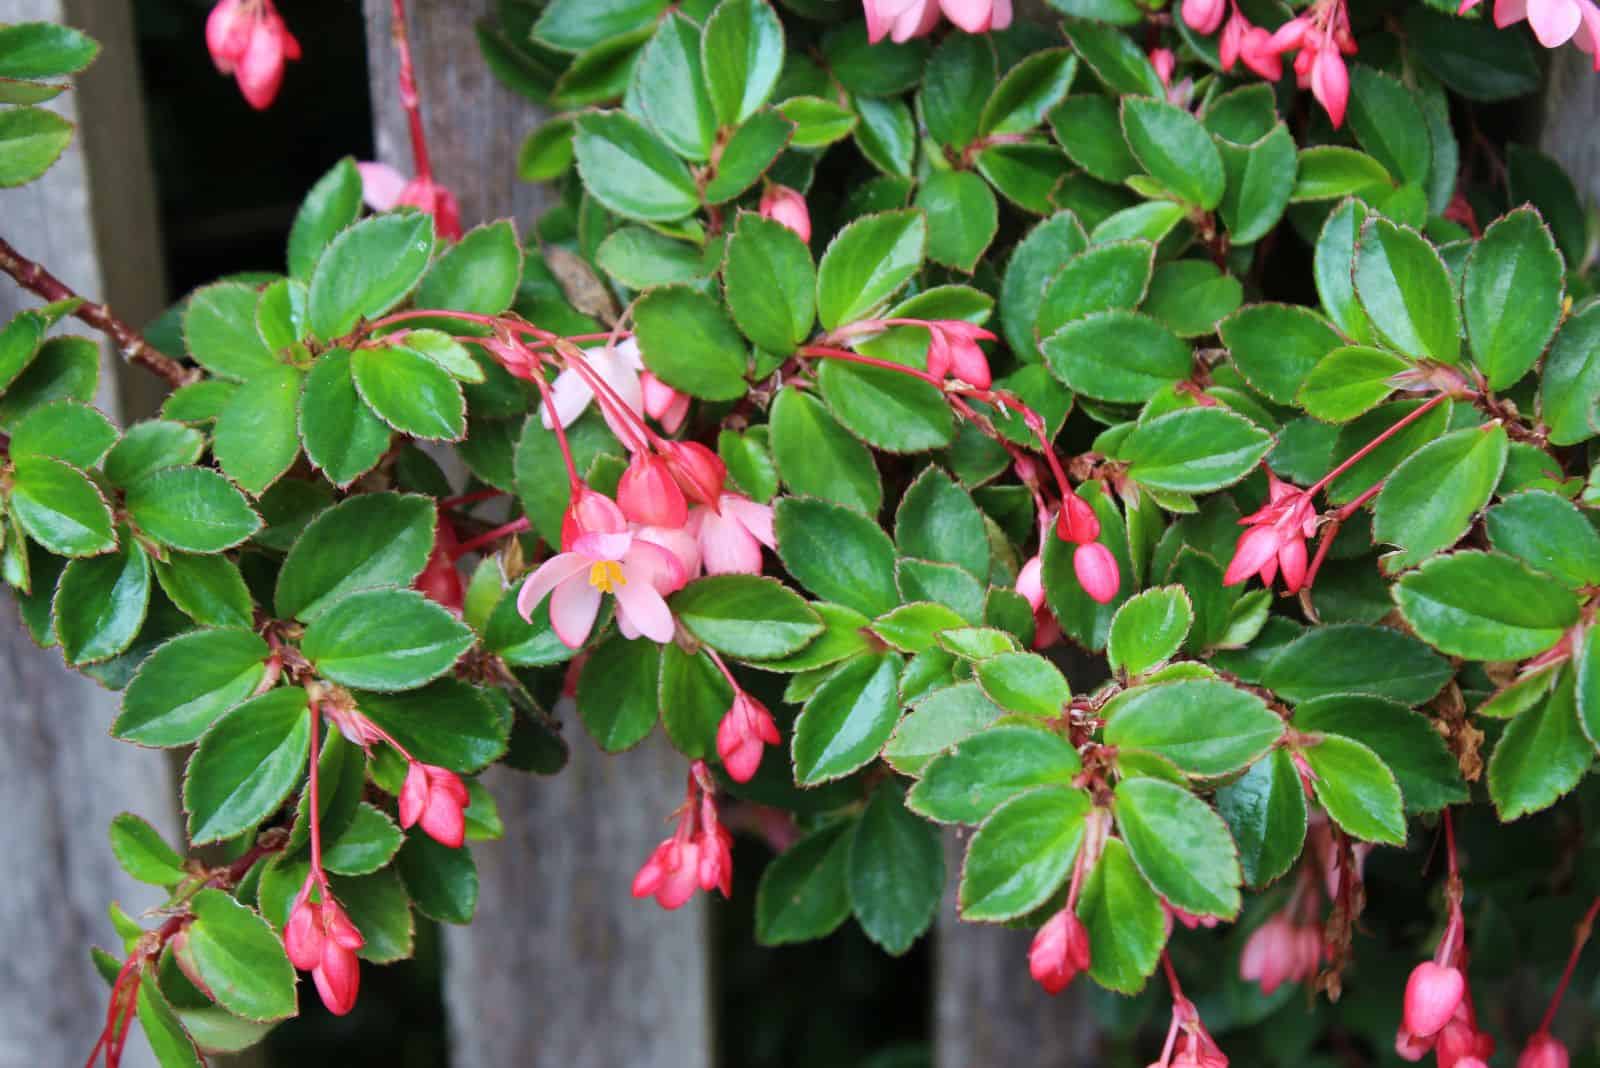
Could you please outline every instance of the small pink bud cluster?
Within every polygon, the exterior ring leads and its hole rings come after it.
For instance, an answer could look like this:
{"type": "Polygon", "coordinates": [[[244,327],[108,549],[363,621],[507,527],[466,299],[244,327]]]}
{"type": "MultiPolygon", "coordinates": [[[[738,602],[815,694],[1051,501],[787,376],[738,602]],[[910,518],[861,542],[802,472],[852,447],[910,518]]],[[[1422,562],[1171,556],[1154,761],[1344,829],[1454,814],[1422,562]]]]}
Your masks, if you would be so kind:
{"type": "Polygon", "coordinates": [[[1195,1005],[1174,990],[1173,1016],[1162,1057],[1147,1068],[1228,1068],[1229,1060],[1203,1025],[1195,1005]]]}
{"type": "Polygon", "coordinates": [[[450,190],[430,177],[408,178],[394,167],[378,162],[362,162],[357,165],[362,178],[363,199],[375,211],[388,211],[401,206],[414,207],[434,218],[436,230],[439,236],[452,241],[459,241],[464,233],[458,201],[450,190]]]}
{"type": "Polygon", "coordinates": [[[1240,973],[1242,979],[1259,983],[1264,995],[1270,995],[1285,983],[1302,983],[1314,977],[1323,957],[1322,929],[1314,924],[1295,924],[1285,910],[1275,914],[1251,935],[1241,956],[1240,973]]]}
{"type": "Polygon", "coordinates": [[[1473,1068],[1484,1063],[1495,1052],[1494,1038],[1478,1028],[1475,1010],[1461,960],[1464,940],[1464,919],[1458,902],[1452,904],[1450,918],[1433,959],[1418,964],[1410,975],[1404,992],[1402,1023],[1396,1037],[1395,1051],[1407,1061],[1417,1061],[1432,1051],[1440,1068],[1473,1068]]]}
{"type": "Polygon", "coordinates": [[[696,890],[720,890],[725,898],[731,896],[732,884],[731,835],[719,820],[710,770],[703,761],[695,761],[691,767],[686,798],[678,813],[677,831],[657,847],[635,876],[631,893],[638,898],[653,897],[661,907],[671,910],[679,908],[691,898],[696,890]]]}
{"type": "Polygon", "coordinates": [[[1091,945],[1087,928],[1071,908],[1063,908],[1041,927],[1031,944],[1028,956],[1031,977],[1050,995],[1060,994],[1078,975],[1091,968],[1091,945]]]}
{"type": "Polygon", "coordinates": [[[1056,522],[1056,533],[1062,540],[1076,544],[1072,563],[1076,577],[1086,593],[1098,603],[1105,604],[1114,599],[1120,587],[1120,572],[1115,556],[1098,540],[1101,532],[1100,521],[1093,508],[1080,495],[1068,492],[1064,498],[1056,522]]]}
{"type": "Polygon", "coordinates": [[[782,739],[770,711],[758,700],[741,690],[736,694],[733,704],[720,722],[717,733],[717,751],[730,777],[743,784],[753,778],[761,762],[765,746],[778,744],[782,739]]]}
{"type": "Polygon", "coordinates": [[[1317,516],[1311,494],[1279,479],[1269,469],[1269,502],[1260,509],[1238,521],[1247,528],[1237,541],[1234,554],[1224,576],[1224,585],[1237,585],[1258,574],[1269,587],[1281,570],[1286,591],[1291,594],[1298,593],[1306,580],[1308,559],[1306,540],[1316,532],[1317,516]]]}
{"type": "Polygon", "coordinates": [[[800,237],[801,241],[810,244],[812,229],[808,206],[805,198],[797,191],[781,184],[771,183],[765,187],[759,206],[759,215],[782,224],[800,237]]]}
{"type": "Polygon", "coordinates": [[[939,24],[941,13],[966,33],[980,33],[1008,28],[1013,16],[1013,0],[863,0],[870,42],[875,43],[887,36],[897,43],[928,34],[939,24]]]}
{"type": "MultiPolygon", "coordinates": [[[[1349,77],[1344,58],[1358,50],[1350,28],[1346,0],[1316,0],[1307,11],[1272,33],[1249,22],[1234,0],[1183,0],[1180,11],[1185,23],[1195,32],[1209,35],[1222,26],[1218,57],[1224,70],[1231,70],[1239,60],[1257,75],[1271,82],[1283,77],[1282,54],[1296,51],[1294,68],[1300,88],[1309,88],[1336,128],[1341,127],[1348,103],[1349,77]]],[[[1585,0],[1558,0],[1562,2],[1589,2],[1585,0]]]]}
{"type": "Polygon", "coordinates": [[[300,46],[277,12],[272,0],[219,0],[208,16],[205,34],[208,51],[219,72],[233,75],[242,94],[253,109],[264,110],[271,105],[281,86],[286,61],[301,58],[300,46]]]}
{"type": "Polygon", "coordinates": [[[451,848],[460,848],[465,840],[465,810],[470,804],[470,796],[464,783],[455,773],[444,768],[411,760],[399,798],[399,819],[403,829],[420,824],[424,832],[441,844],[451,848]]]}
{"type": "Polygon", "coordinates": [[[325,876],[314,870],[296,898],[283,934],[283,942],[289,959],[298,969],[311,972],[324,1005],[335,1015],[345,1015],[354,1007],[359,987],[359,961],[356,952],[364,946],[364,938],[329,892],[325,876]],[[310,896],[314,888],[321,890],[321,900],[314,901],[310,896]]]}
{"type": "Polygon", "coordinates": [[[941,379],[948,377],[965,382],[980,389],[988,389],[992,384],[992,376],[986,356],[977,342],[981,340],[996,341],[996,334],[965,320],[934,320],[926,322],[930,333],[930,343],[927,355],[927,369],[930,374],[941,379]]]}

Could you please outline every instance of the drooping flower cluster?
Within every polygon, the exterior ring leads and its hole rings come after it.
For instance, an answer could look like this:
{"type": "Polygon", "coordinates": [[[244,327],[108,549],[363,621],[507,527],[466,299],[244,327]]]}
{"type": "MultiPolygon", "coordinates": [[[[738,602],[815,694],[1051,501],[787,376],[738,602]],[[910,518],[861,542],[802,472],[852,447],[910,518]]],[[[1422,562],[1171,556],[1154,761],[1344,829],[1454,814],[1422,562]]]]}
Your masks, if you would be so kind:
{"type": "Polygon", "coordinates": [[[301,58],[301,47],[278,13],[272,0],[219,0],[208,16],[205,33],[207,48],[219,72],[233,75],[242,94],[253,109],[264,110],[271,105],[281,86],[286,62],[301,58]]]}
{"type": "Polygon", "coordinates": [[[1247,528],[1238,539],[1233,557],[1224,575],[1224,585],[1237,585],[1258,574],[1269,587],[1281,571],[1286,591],[1291,594],[1298,593],[1306,581],[1308,562],[1306,540],[1316,532],[1317,514],[1310,493],[1281,480],[1268,469],[1269,499],[1263,507],[1238,521],[1247,528]]]}
{"type": "Polygon", "coordinates": [[[1303,863],[1294,893],[1289,901],[1251,934],[1241,955],[1239,969],[1241,979],[1259,983],[1263,994],[1271,996],[1284,983],[1303,983],[1315,976],[1324,956],[1323,933],[1319,920],[1321,893],[1313,866],[1303,863]]]}
{"type": "Polygon", "coordinates": [[[310,971],[323,1003],[335,1015],[345,1015],[353,1009],[359,990],[359,960],[356,953],[365,945],[365,939],[331,893],[325,875],[317,868],[308,876],[295,900],[283,934],[284,947],[290,960],[299,970],[310,971]]]}
{"type": "Polygon", "coordinates": [[[938,24],[942,15],[967,33],[980,33],[1008,28],[1013,16],[1013,0],[863,0],[870,42],[876,43],[887,36],[897,44],[930,33],[938,24]]]}
{"type": "MultiPolygon", "coordinates": [[[[1495,25],[1502,29],[1524,20],[1528,22],[1542,47],[1553,49],[1570,42],[1593,58],[1595,71],[1600,71],[1600,8],[1591,0],[1496,0],[1493,11],[1495,25]]],[[[1465,14],[1478,6],[1481,0],[1462,0],[1458,14],[1465,14]]]]}
{"type": "Polygon", "coordinates": [[[1274,32],[1251,23],[1234,0],[1183,0],[1180,14],[1190,29],[1207,36],[1222,28],[1218,56],[1223,70],[1232,70],[1239,61],[1263,79],[1276,82],[1283,76],[1282,55],[1296,52],[1293,65],[1300,88],[1310,89],[1336,129],[1342,125],[1349,97],[1349,74],[1343,56],[1355,54],[1357,47],[1350,29],[1346,0],[1320,0],[1274,32]]]}
{"type": "Polygon", "coordinates": [[[719,820],[713,779],[709,767],[702,761],[694,761],[689,772],[686,799],[677,812],[678,824],[675,833],[660,844],[637,873],[632,886],[632,895],[639,898],[653,897],[662,908],[676,909],[687,903],[696,890],[719,890],[725,898],[731,896],[732,886],[731,834],[719,820]]]}

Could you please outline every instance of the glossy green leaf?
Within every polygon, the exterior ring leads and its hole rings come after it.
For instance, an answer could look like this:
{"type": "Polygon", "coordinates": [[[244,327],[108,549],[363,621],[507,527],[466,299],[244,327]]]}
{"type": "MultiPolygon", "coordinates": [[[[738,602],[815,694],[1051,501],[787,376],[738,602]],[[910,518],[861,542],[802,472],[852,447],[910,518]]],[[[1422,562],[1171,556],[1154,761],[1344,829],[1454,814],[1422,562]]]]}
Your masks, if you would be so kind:
{"type": "Polygon", "coordinates": [[[1508,555],[1468,551],[1434,557],[1417,570],[1402,577],[1393,594],[1406,620],[1419,637],[1447,654],[1485,661],[1523,660],[1552,647],[1579,618],[1579,604],[1576,596],[1557,581],[1534,571],[1508,555]]]}
{"type": "Polygon", "coordinates": [[[1534,365],[1554,334],[1562,316],[1564,270],[1561,257],[1552,236],[1534,209],[1525,207],[1510,213],[1489,226],[1468,257],[1462,284],[1462,300],[1466,330],[1475,361],[1484,372],[1491,389],[1502,389],[1513,384],[1534,365]]]}
{"type": "Polygon", "coordinates": [[[1300,776],[1290,753],[1280,749],[1252,765],[1242,776],[1217,791],[1215,803],[1238,846],[1241,868],[1247,885],[1262,888],[1287,873],[1301,853],[1308,825],[1306,798],[1300,776]]]}
{"type": "Polygon", "coordinates": [[[1351,73],[1348,121],[1357,141],[1402,183],[1421,184],[1426,180],[1433,160],[1427,125],[1416,93],[1396,79],[1369,66],[1357,66],[1351,73]]]}
{"type": "Polygon", "coordinates": [[[1358,741],[1373,751],[1395,775],[1408,811],[1435,811],[1447,805],[1467,802],[1469,796],[1456,759],[1429,718],[1394,702],[1378,698],[1343,695],[1335,695],[1303,703],[1295,710],[1294,725],[1298,731],[1331,733],[1358,741]]]}
{"type": "Polygon", "coordinates": [[[972,838],[963,867],[958,896],[961,918],[970,922],[1000,922],[1024,915],[1044,903],[1067,878],[1084,833],[1085,819],[1091,808],[1086,792],[1064,787],[1047,787],[1020,793],[995,809],[972,838]]]}
{"type": "Polygon", "coordinates": [[[242,494],[217,472],[201,467],[169,467],[145,476],[128,488],[125,503],[130,516],[143,532],[163,544],[193,553],[216,553],[240,544],[258,531],[263,525],[242,494]]]}
{"type": "Polygon", "coordinates": [[[188,903],[195,920],[186,928],[186,947],[197,973],[219,1005],[236,1015],[255,1021],[277,1020],[296,1014],[297,1008],[294,970],[283,949],[281,940],[266,921],[219,889],[201,889],[188,903]]]}
{"type": "Polygon", "coordinates": [[[1156,968],[1167,939],[1166,909],[1133,862],[1126,846],[1116,838],[1106,840],[1100,859],[1082,885],[1076,913],[1088,931],[1090,943],[1089,976],[1100,985],[1123,994],[1136,994],[1156,968]]]}
{"type": "Polygon", "coordinates": [[[357,349],[350,357],[350,373],[357,392],[368,407],[390,426],[414,437],[437,440],[457,440],[464,436],[466,407],[461,387],[452,376],[432,360],[404,346],[357,349]]]}
{"type": "Polygon", "coordinates": [[[928,230],[927,255],[931,260],[969,274],[974,271],[998,231],[998,205],[993,192],[983,178],[971,172],[941,171],[929,176],[918,189],[914,205],[926,213],[928,230]]]}
{"type": "Polygon", "coordinates": [[[479,771],[505,754],[511,717],[502,697],[497,701],[489,692],[447,677],[415,691],[393,694],[364,692],[356,695],[358,708],[391,735],[417,759],[465,774],[479,771]]]}
{"type": "Polygon", "coordinates": [[[336,601],[355,591],[385,586],[408,586],[421,572],[433,547],[435,520],[433,503],[425,497],[386,493],[355,496],[318,515],[295,542],[278,576],[275,603],[278,616],[309,621],[336,601]]]}
{"type": "Polygon", "coordinates": [[[813,786],[848,774],[874,759],[893,730],[900,709],[897,692],[898,658],[889,654],[862,655],[845,663],[828,677],[805,704],[795,726],[792,748],[796,782],[803,786],[813,786]]]}
{"type": "Polygon", "coordinates": [[[230,397],[219,414],[213,433],[212,451],[225,474],[248,493],[259,496],[287,471],[299,453],[297,426],[302,374],[297,369],[277,364],[273,369],[260,372],[230,397]]]}
{"type": "Polygon", "coordinates": [[[183,796],[191,843],[197,845],[230,838],[260,823],[283,803],[305,769],[311,731],[305,691],[297,686],[275,689],[239,705],[218,719],[201,739],[185,770],[183,796]]]}
{"type": "Polygon", "coordinates": [[[1019,359],[1034,361],[1042,359],[1034,329],[1045,286],[1066,260],[1086,248],[1087,239],[1075,215],[1070,212],[1061,212],[1035,226],[1013,250],[1006,266],[1000,297],[1000,317],[1007,344],[1019,359]]]}
{"type": "Polygon", "coordinates": [[[894,579],[895,546],[877,525],[856,511],[818,499],[792,497],[779,500],[773,515],[779,554],[789,572],[805,587],[822,599],[845,605],[874,618],[901,603],[894,579]]]}
{"type": "Polygon", "coordinates": [[[176,746],[194,743],[221,715],[251,695],[264,674],[269,650],[265,642],[247,629],[202,630],[175,638],[156,649],[143,663],[126,690],[121,712],[110,729],[114,737],[148,746],[176,746]]]}
{"type": "Polygon", "coordinates": [[[431,216],[418,212],[379,215],[354,224],[334,238],[321,255],[309,281],[307,321],[313,335],[327,342],[350,331],[360,320],[378,317],[399,303],[420,281],[434,249],[434,230],[431,216]]]}
{"type": "Polygon", "coordinates": [[[758,943],[774,946],[820,938],[832,932],[850,915],[849,856],[853,835],[850,821],[838,821],[810,833],[774,859],[763,872],[755,902],[755,932],[758,943]]]}
{"type": "Polygon", "coordinates": [[[703,163],[709,156],[718,123],[702,67],[700,27],[681,14],[671,11],[656,24],[654,33],[641,52],[633,73],[636,96],[641,110],[655,133],[680,156],[703,163]]]}
{"type": "Polygon", "coordinates": [[[914,811],[941,823],[977,824],[983,822],[998,806],[1023,793],[1042,786],[1068,786],[1082,767],[1077,753],[1068,740],[1052,732],[1021,726],[998,726],[973,734],[930,762],[907,798],[907,805],[914,811]]]}
{"type": "Polygon", "coordinates": [[[41,176],[58,159],[72,139],[74,127],[71,122],[52,111],[34,107],[25,107],[0,111],[0,188],[20,186],[41,176]]]}
{"type": "Polygon", "coordinates": [[[1346,422],[1368,411],[1393,392],[1392,379],[1411,365],[1404,359],[1386,351],[1369,347],[1352,346],[1332,349],[1305,376],[1295,400],[1311,415],[1327,422],[1346,422]]]}
{"type": "Polygon", "coordinates": [[[144,819],[132,813],[122,812],[112,819],[109,830],[111,848],[120,866],[134,879],[154,886],[172,886],[183,880],[188,874],[184,866],[184,859],[164,840],[159,832],[144,819]]]}
{"type": "Polygon", "coordinates": [[[715,300],[685,285],[657,288],[642,298],[634,307],[635,328],[644,361],[652,372],[669,384],[692,395],[714,400],[731,400],[745,395],[746,349],[734,325],[715,300]]]}
{"type": "Polygon", "coordinates": [[[883,490],[874,458],[863,444],[845,430],[823,404],[811,394],[792,387],[779,391],[770,411],[772,456],[785,483],[792,492],[819,497],[870,515],[877,512],[883,500],[883,490]]]}
{"type": "Polygon", "coordinates": [[[56,458],[81,469],[94,468],[118,439],[118,431],[104,415],[90,406],[72,400],[63,400],[33,408],[11,426],[10,456],[40,456],[56,458]]]}
{"type": "Polygon", "coordinates": [[[442,606],[413,590],[379,589],[353,593],[333,603],[307,627],[300,649],[324,677],[351,687],[383,691],[414,689],[446,672],[474,641],[473,632],[442,606]]]}
{"type": "Polygon", "coordinates": [[[15,459],[9,504],[12,512],[29,537],[51,552],[70,557],[89,556],[113,550],[117,543],[109,507],[98,489],[84,474],[63,462],[49,458],[24,456],[15,459]]]}
{"type": "Polygon", "coordinates": [[[106,455],[103,469],[109,481],[125,489],[146,475],[165,468],[193,464],[199,460],[205,448],[205,438],[199,431],[176,422],[160,420],[146,420],[129,426],[123,436],[106,455]]]}
{"type": "Polygon", "coordinates": [[[1600,585],[1600,534],[1577,506],[1553,493],[1529,490],[1507,497],[1485,514],[1485,528],[1492,548],[1521,559],[1536,569],[1553,576],[1572,586],[1600,585]]]}
{"type": "Polygon", "coordinates": [[[1218,407],[1198,407],[1172,412],[1137,425],[1118,447],[1117,457],[1128,463],[1128,477],[1152,489],[1192,493],[1207,492],[1233,484],[1250,472],[1272,447],[1272,437],[1246,419],[1218,407]]]}
{"type": "Polygon", "coordinates": [[[359,214],[362,202],[362,178],[353,158],[345,157],[317,181],[300,206],[290,230],[288,241],[288,264],[291,275],[302,280],[309,279],[322,252],[338,233],[355,221],[359,214]]]}
{"type": "Polygon", "coordinates": [[[1216,146],[1203,126],[1188,111],[1163,100],[1131,96],[1124,98],[1121,108],[1121,122],[1128,144],[1145,171],[1185,202],[1210,212],[1221,203],[1226,184],[1226,174],[1216,146]]]}
{"type": "Polygon", "coordinates": [[[822,619],[796,594],[774,579],[751,575],[728,574],[704,577],[691,583],[672,597],[671,606],[676,619],[700,641],[727,655],[741,658],[768,660],[796,653],[823,631],[822,619]]]}
{"type": "Polygon", "coordinates": [[[706,20],[702,61],[711,99],[718,121],[725,126],[741,123],[765,103],[773,91],[784,63],[785,39],[782,25],[771,5],[762,0],[723,0],[706,20]]]}
{"type": "Polygon", "coordinates": [[[1120,606],[1111,622],[1107,651],[1112,668],[1133,677],[1141,675],[1173,656],[1181,647],[1194,621],[1191,599],[1181,586],[1165,586],[1144,591],[1134,596],[1120,606]]]}
{"type": "Polygon", "coordinates": [[[1235,364],[1250,383],[1274,401],[1292,403],[1306,378],[1316,365],[1341,344],[1340,336],[1314,311],[1295,305],[1265,303],[1250,305],[1240,310],[1221,324],[1220,334],[1235,364]]]}
{"type": "Polygon", "coordinates": [[[126,537],[115,552],[69,561],[61,575],[54,602],[55,630],[65,659],[71,666],[103,661],[124,651],[132,644],[145,620],[150,593],[151,580],[149,560],[141,545],[126,537]]]}
{"type": "Polygon", "coordinates": [[[1144,298],[1151,282],[1155,248],[1146,241],[1122,241],[1092,246],[1067,260],[1045,286],[1042,300],[1037,309],[1035,328],[1039,339],[1049,338],[1067,324],[1101,312],[1136,309],[1144,298]]]}
{"type": "Polygon", "coordinates": [[[1397,349],[1409,355],[1430,358],[1453,364],[1459,360],[1461,321],[1455,295],[1447,270],[1437,251],[1420,234],[1382,218],[1369,218],[1362,227],[1355,254],[1354,283],[1362,306],[1380,333],[1397,349]]]}
{"type": "Polygon", "coordinates": [[[751,213],[741,213],[728,243],[724,273],[728,308],[741,332],[760,348],[777,356],[786,356],[808,337],[815,321],[815,272],[808,249],[799,237],[782,224],[751,213]]]}
{"type": "Polygon", "coordinates": [[[1484,428],[1470,427],[1448,434],[1426,445],[1395,469],[1376,498],[1373,526],[1374,538],[1402,547],[1404,553],[1385,562],[1394,569],[1414,564],[1455,543],[1467,530],[1477,513],[1486,506],[1504,468],[1508,444],[1506,430],[1497,424],[1484,428]]]}
{"type": "Polygon", "coordinates": [[[579,172],[589,193],[610,210],[629,219],[667,222],[682,218],[696,209],[700,197],[686,165],[659,139],[643,125],[624,112],[587,112],[576,119],[577,132],[574,143],[579,172]]]}
{"type": "Polygon", "coordinates": [[[1078,392],[1107,401],[1144,402],[1163,388],[1190,376],[1192,356],[1189,346],[1156,320],[1134,312],[1115,310],[1093,314],[1069,324],[1041,342],[1047,364],[1056,377],[1078,392]]]}
{"type": "Polygon", "coordinates": [[[1135,688],[1118,695],[1104,708],[1106,742],[1121,749],[1140,749],[1157,753],[1188,773],[1199,776],[1217,777],[1239,769],[1264,756],[1283,734],[1283,723],[1258,696],[1214,679],[1193,679],[1135,688]]]}
{"type": "Polygon", "coordinates": [[[818,267],[817,304],[822,326],[829,330],[864,317],[895,294],[919,268],[927,245],[927,224],[922,212],[908,211],[887,212],[858,219],[847,226],[832,240],[818,267]]]}
{"type": "Polygon", "coordinates": [[[883,756],[890,766],[907,775],[918,776],[940,754],[998,720],[1005,711],[992,702],[974,682],[962,682],[930,692],[916,702],[897,726],[892,737],[883,749],[883,756]]]}
{"type": "Polygon", "coordinates": [[[1126,778],[1115,787],[1115,810],[1118,827],[1135,864],[1151,885],[1174,906],[1196,915],[1231,919],[1240,908],[1239,886],[1242,879],[1236,848],[1225,824],[1213,809],[1183,787],[1151,778],[1126,778]]]}
{"type": "Polygon", "coordinates": [[[1600,433],[1600,301],[1592,301],[1584,305],[1564,322],[1545,359],[1540,388],[1540,413],[1550,428],[1551,444],[1566,445],[1586,440],[1600,433]]]}
{"type": "Polygon", "coordinates": [[[337,485],[346,486],[375,466],[389,448],[392,432],[389,426],[375,414],[357,391],[351,368],[351,355],[345,350],[333,350],[321,355],[306,378],[300,408],[299,426],[307,457],[337,485]]]}
{"type": "Polygon", "coordinates": [[[852,911],[868,937],[893,956],[906,952],[932,924],[941,898],[945,877],[943,849],[938,831],[906,809],[899,786],[887,781],[874,790],[856,826],[848,849],[847,880],[852,911]]]}

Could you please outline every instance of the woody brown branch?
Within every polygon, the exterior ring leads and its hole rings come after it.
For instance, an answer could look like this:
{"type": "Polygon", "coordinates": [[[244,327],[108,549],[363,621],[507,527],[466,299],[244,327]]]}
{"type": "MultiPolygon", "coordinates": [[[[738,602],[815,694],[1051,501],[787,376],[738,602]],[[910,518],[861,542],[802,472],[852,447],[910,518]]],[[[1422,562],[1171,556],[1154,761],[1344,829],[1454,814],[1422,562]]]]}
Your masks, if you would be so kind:
{"type": "MultiPolygon", "coordinates": [[[[104,304],[85,301],[72,313],[79,319],[109,337],[127,359],[162,378],[174,389],[198,380],[202,376],[199,368],[189,368],[149,344],[140,333],[119,318],[104,304]]],[[[77,294],[42,266],[24,256],[4,239],[0,239],[0,267],[20,285],[50,303],[77,298],[77,294]]]]}

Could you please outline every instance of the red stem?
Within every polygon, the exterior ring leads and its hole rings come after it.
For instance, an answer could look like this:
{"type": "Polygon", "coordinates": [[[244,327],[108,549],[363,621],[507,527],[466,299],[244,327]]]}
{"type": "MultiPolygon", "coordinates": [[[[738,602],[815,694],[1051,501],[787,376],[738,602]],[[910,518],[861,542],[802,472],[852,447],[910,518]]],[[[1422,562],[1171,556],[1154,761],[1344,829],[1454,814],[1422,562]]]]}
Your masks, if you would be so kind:
{"type": "Polygon", "coordinates": [[[1576,929],[1574,940],[1562,977],[1536,1032],[1543,1033],[1548,1031],[1572,977],[1579,958],[1592,932],[1593,923],[1600,912],[1600,897],[1596,897],[1576,929]]]}
{"type": "Polygon", "coordinates": [[[309,709],[311,724],[310,740],[309,785],[310,800],[308,813],[310,838],[311,875],[321,883],[324,901],[328,898],[326,878],[322,873],[319,792],[319,750],[320,704],[312,702],[309,709]]]}
{"type": "Polygon", "coordinates": [[[1450,394],[1440,393],[1403,417],[1390,427],[1378,435],[1359,450],[1332,470],[1305,492],[1309,496],[1313,496],[1328,485],[1336,478],[1368,455],[1383,443],[1406,426],[1420,418],[1437,405],[1449,399],[1450,394]]]}
{"type": "Polygon", "coordinates": [[[414,163],[415,177],[426,183],[432,184],[432,169],[420,109],[420,105],[408,35],[404,0],[392,0],[392,34],[399,61],[399,77],[401,101],[406,111],[414,163]]]}
{"type": "Polygon", "coordinates": [[[457,547],[456,554],[459,557],[496,541],[504,537],[525,532],[531,529],[531,524],[528,518],[524,516],[473,538],[457,547]]]}
{"type": "Polygon", "coordinates": [[[496,489],[487,489],[445,499],[439,502],[439,507],[445,509],[457,509],[490,500],[507,495],[507,491],[496,489]]]}
{"type": "Polygon", "coordinates": [[[551,394],[550,387],[541,374],[534,374],[533,380],[541,395],[545,409],[549,413],[551,420],[551,427],[557,439],[569,477],[569,482],[574,501],[584,485],[577,472],[566,433],[557,415],[551,394]]]}
{"type": "Polygon", "coordinates": [[[732,687],[736,698],[742,693],[742,688],[720,655],[708,646],[702,647],[732,687]]]}

